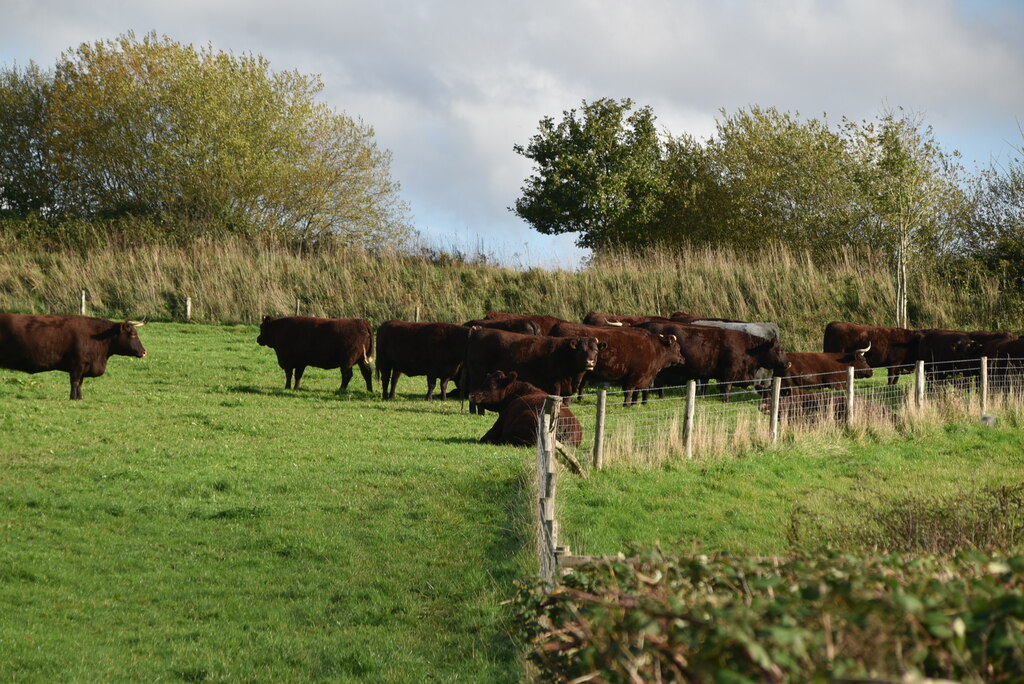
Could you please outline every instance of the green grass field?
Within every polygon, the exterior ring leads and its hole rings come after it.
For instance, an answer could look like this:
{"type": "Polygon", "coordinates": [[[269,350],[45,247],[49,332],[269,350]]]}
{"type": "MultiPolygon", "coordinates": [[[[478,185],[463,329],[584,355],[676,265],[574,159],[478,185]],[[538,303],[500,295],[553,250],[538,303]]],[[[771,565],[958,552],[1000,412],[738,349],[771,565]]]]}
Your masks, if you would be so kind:
{"type": "MultiPolygon", "coordinates": [[[[502,682],[522,679],[521,658],[503,605],[515,580],[533,575],[536,565],[531,519],[533,450],[477,444],[493,419],[470,416],[455,402],[426,404],[424,378],[404,379],[394,403],[367,393],[357,373],[347,394],[338,395],[339,372],[308,369],[302,391],[286,390],[272,350],[255,345],[256,327],[161,324],[141,328],[147,359],[112,358],[105,377],[85,380],[83,402],[68,401],[68,375],[0,372],[0,678],[11,681],[201,681],[502,682]]],[[[837,439],[649,468],[616,465],[583,481],[564,474],[558,492],[562,536],[579,553],[615,553],[631,542],[701,542],[703,549],[781,553],[790,516],[797,506],[840,518],[855,513],[848,502],[918,491],[924,496],[1024,480],[1024,435],[1005,420],[995,431],[963,423],[916,433],[913,437],[837,439]]]]}

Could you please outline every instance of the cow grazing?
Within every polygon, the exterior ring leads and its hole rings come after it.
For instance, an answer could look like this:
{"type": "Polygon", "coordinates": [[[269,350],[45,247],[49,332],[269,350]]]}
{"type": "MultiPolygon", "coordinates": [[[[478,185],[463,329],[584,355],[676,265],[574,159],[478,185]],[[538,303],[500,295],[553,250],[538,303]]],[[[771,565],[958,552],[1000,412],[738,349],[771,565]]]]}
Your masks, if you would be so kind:
{"type": "MultiPolygon", "coordinates": [[[[591,337],[577,337],[567,338],[526,335],[485,328],[473,328],[470,333],[464,370],[464,387],[471,392],[479,387],[488,373],[497,370],[516,371],[520,380],[534,384],[545,392],[567,397],[575,392],[584,374],[596,366],[599,348],[598,339],[591,337]]],[[[482,413],[483,409],[470,402],[470,410],[482,413]]]]}
{"type": "MultiPolygon", "coordinates": [[[[537,439],[538,417],[543,408],[547,394],[536,386],[519,380],[516,372],[496,371],[487,375],[480,386],[470,394],[471,401],[484,408],[499,412],[495,423],[481,439],[481,443],[528,445],[534,445],[537,439]]],[[[560,442],[577,448],[582,440],[582,429],[580,423],[567,407],[561,406],[555,437],[560,442]]]]}
{"type": "Polygon", "coordinates": [[[683,384],[691,379],[702,382],[715,379],[722,388],[722,400],[727,402],[732,385],[753,385],[760,369],[765,369],[777,375],[783,374],[789,366],[789,361],[778,340],[769,340],[742,332],[714,327],[707,327],[678,323],[650,323],[638,326],[656,333],[676,336],[686,364],[682,366],[671,366],[660,372],[656,383],[662,386],[683,384]]]}
{"type": "Polygon", "coordinates": [[[839,321],[834,321],[826,325],[824,335],[823,352],[849,352],[870,346],[872,348],[864,355],[867,362],[874,368],[888,368],[888,385],[896,385],[900,374],[911,372],[918,358],[921,331],[890,327],[865,325],[839,321]]]}
{"type": "Polygon", "coordinates": [[[279,366],[284,370],[286,378],[285,389],[291,389],[294,371],[294,389],[298,390],[305,370],[309,366],[326,369],[340,368],[341,378],[339,393],[346,390],[353,376],[352,367],[358,364],[368,391],[372,392],[372,367],[374,351],[373,330],[366,319],[348,318],[285,317],[275,318],[266,315],[261,324],[257,344],[272,348],[276,353],[279,366]]]}
{"type": "Polygon", "coordinates": [[[495,311],[487,311],[485,318],[489,320],[505,320],[524,319],[533,323],[536,329],[535,335],[548,335],[552,327],[558,323],[565,322],[564,320],[553,316],[537,314],[518,314],[495,311]]]}
{"type": "Polygon", "coordinates": [[[129,322],[115,322],[99,318],[80,316],[31,315],[0,313],[0,367],[30,373],[58,370],[70,373],[70,400],[82,400],[82,382],[84,377],[97,377],[103,375],[110,355],[145,357],[146,353],[135,328],[142,324],[129,322]]]}
{"type": "Polygon", "coordinates": [[[440,381],[440,396],[443,401],[448,398],[447,389],[448,383],[456,378],[466,357],[467,341],[471,329],[460,325],[437,322],[411,322],[392,320],[380,324],[377,333],[377,366],[383,386],[382,399],[394,399],[396,386],[402,373],[411,376],[427,375],[428,386],[426,400],[432,400],[435,386],[440,381]]]}
{"type": "Polygon", "coordinates": [[[868,347],[850,352],[835,353],[817,352],[788,352],[787,357],[791,364],[782,380],[782,387],[787,388],[803,387],[830,388],[837,388],[845,386],[847,379],[847,368],[853,366],[855,379],[872,377],[873,371],[863,355],[871,349],[868,347]]]}
{"type": "Polygon", "coordinates": [[[578,391],[582,395],[582,384],[588,380],[620,384],[624,392],[623,406],[631,406],[636,402],[638,391],[650,389],[660,371],[667,367],[686,363],[675,337],[655,334],[643,329],[629,327],[593,326],[570,323],[560,323],[552,328],[550,335],[558,337],[595,337],[601,346],[594,369],[586,374],[578,391]]]}

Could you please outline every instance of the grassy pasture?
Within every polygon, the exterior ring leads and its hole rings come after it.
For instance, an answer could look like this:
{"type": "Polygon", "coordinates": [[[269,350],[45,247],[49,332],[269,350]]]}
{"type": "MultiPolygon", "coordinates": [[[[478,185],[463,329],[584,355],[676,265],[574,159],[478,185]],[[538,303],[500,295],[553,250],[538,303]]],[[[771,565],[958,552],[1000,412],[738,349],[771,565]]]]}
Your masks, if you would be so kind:
{"type": "Polygon", "coordinates": [[[404,380],[395,403],[385,404],[355,380],[347,395],[337,395],[338,372],[309,368],[301,391],[287,391],[272,350],[255,345],[256,328],[150,324],[141,330],[147,359],[112,358],[105,377],[85,380],[82,402],[70,402],[66,373],[30,375],[0,370],[0,616],[0,678],[13,681],[425,681],[517,681],[520,663],[498,604],[511,593],[512,579],[530,574],[535,564],[528,520],[529,450],[476,445],[484,420],[460,412],[458,402],[426,404],[422,379],[404,380]]]}
{"type": "MultiPolygon", "coordinates": [[[[114,357],[104,377],[85,380],[83,402],[69,402],[67,374],[0,373],[0,678],[15,681],[192,681],[319,680],[360,682],[437,681],[496,682],[520,680],[522,665],[501,601],[512,594],[512,582],[536,571],[531,523],[533,451],[475,443],[491,422],[462,412],[457,402],[426,404],[423,378],[403,379],[397,401],[384,403],[355,377],[348,393],[338,396],[339,373],[309,368],[301,391],[287,391],[272,351],[255,345],[256,327],[151,323],[140,331],[150,356],[144,360],[114,357]]],[[[616,553],[628,544],[701,540],[703,550],[784,554],[787,526],[796,510],[846,523],[860,514],[856,504],[912,492],[939,497],[1024,480],[1024,436],[1019,419],[1002,419],[994,431],[963,420],[948,426],[919,427],[907,434],[839,433],[728,456],[654,465],[619,462],[585,480],[563,475],[558,488],[562,537],[578,553],[616,553]]],[[[593,411],[593,397],[572,408],[582,415],[593,411]]],[[[639,417],[652,406],[623,410],[639,417]]]]}

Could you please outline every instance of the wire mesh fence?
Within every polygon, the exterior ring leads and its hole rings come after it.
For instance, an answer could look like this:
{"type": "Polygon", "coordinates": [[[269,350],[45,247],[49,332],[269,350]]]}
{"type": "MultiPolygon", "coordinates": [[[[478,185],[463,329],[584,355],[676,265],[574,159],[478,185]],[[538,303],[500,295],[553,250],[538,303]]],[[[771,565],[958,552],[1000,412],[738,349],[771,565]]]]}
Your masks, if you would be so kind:
{"type": "Polygon", "coordinates": [[[919,365],[877,368],[871,378],[854,378],[851,370],[841,382],[829,375],[824,383],[819,376],[796,376],[774,380],[754,379],[732,383],[731,390],[716,382],[648,390],[639,405],[625,406],[627,394],[613,389],[593,390],[569,405],[582,430],[582,440],[576,452],[580,460],[593,453],[595,466],[617,462],[655,466],[692,457],[703,458],[739,453],[783,439],[798,440],[802,435],[837,436],[852,426],[877,431],[906,429],[922,421],[951,421],[970,416],[985,418],[994,411],[1020,410],[1024,402],[1024,359],[1004,359],[917,363],[919,365]]]}

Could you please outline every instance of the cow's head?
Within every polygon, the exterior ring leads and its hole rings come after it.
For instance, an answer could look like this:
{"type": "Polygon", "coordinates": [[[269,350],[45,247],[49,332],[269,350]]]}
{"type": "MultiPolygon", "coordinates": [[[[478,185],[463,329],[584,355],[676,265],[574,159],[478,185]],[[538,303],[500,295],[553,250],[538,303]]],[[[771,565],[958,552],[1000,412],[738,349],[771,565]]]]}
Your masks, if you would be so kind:
{"type": "Polygon", "coordinates": [[[500,404],[509,396],[515,393],[516,386],[524,384],[518,382],[518,375],[516,371],[505,372],[498,370],[490,373],[485,377],[480,386],[469,394],[469,398],[472,402],[486,407],[500,404]]]}
{"type": "Polygon", "coordinates": [[[682,354],[677,336],[669,333],[670,335],[658,334],[659,342],[665,349],[666,355],[664,358],[664,363],[662,367],[685,365],[685,358],[682,354]]]}
{"type": "Polygon", "coordinates": [[[873,376],[873,370],[865,355],[871,350],[871,345],[869,341],[867,347],[854,350],[840,359],[840,361],[854,368],[854,378],[868,378],[873,376]]]}
{"type": "Polygon", "coordinates": [[[116,324],[112,330],[112,335],[111,352],[114,354],[139,357],[144,357],[148,354],[143,346],[136,330],[137,327],[141,327],[142,323],[130,321],[124,321],[124,322],[116,324]]]}
{"type": "Polygon", "coordinates": [[[579,337],[571,340],[569,344],[570,348],[575,351],[576,366],[581,370],[591,371],[596,367],[599,351],[607,347],[607,343],[599,342],[595,337],[579,337]]]}
{"type": "Polygon", "coordinates": [[[262,346],[271,346],[274,340],[272,338],[273,323],[276,319],[270,316],[265,316],[260,327],[260,332],[257,338],[257,343],[262,346]]]}
{"type": "Polygon", "coordinates": [[[791,364],[777,339],[768,340],[754,348],[753,353],[757,360],[759,367],[766,368],[778,374],[784,373],[788,369],[791,364]]]}

